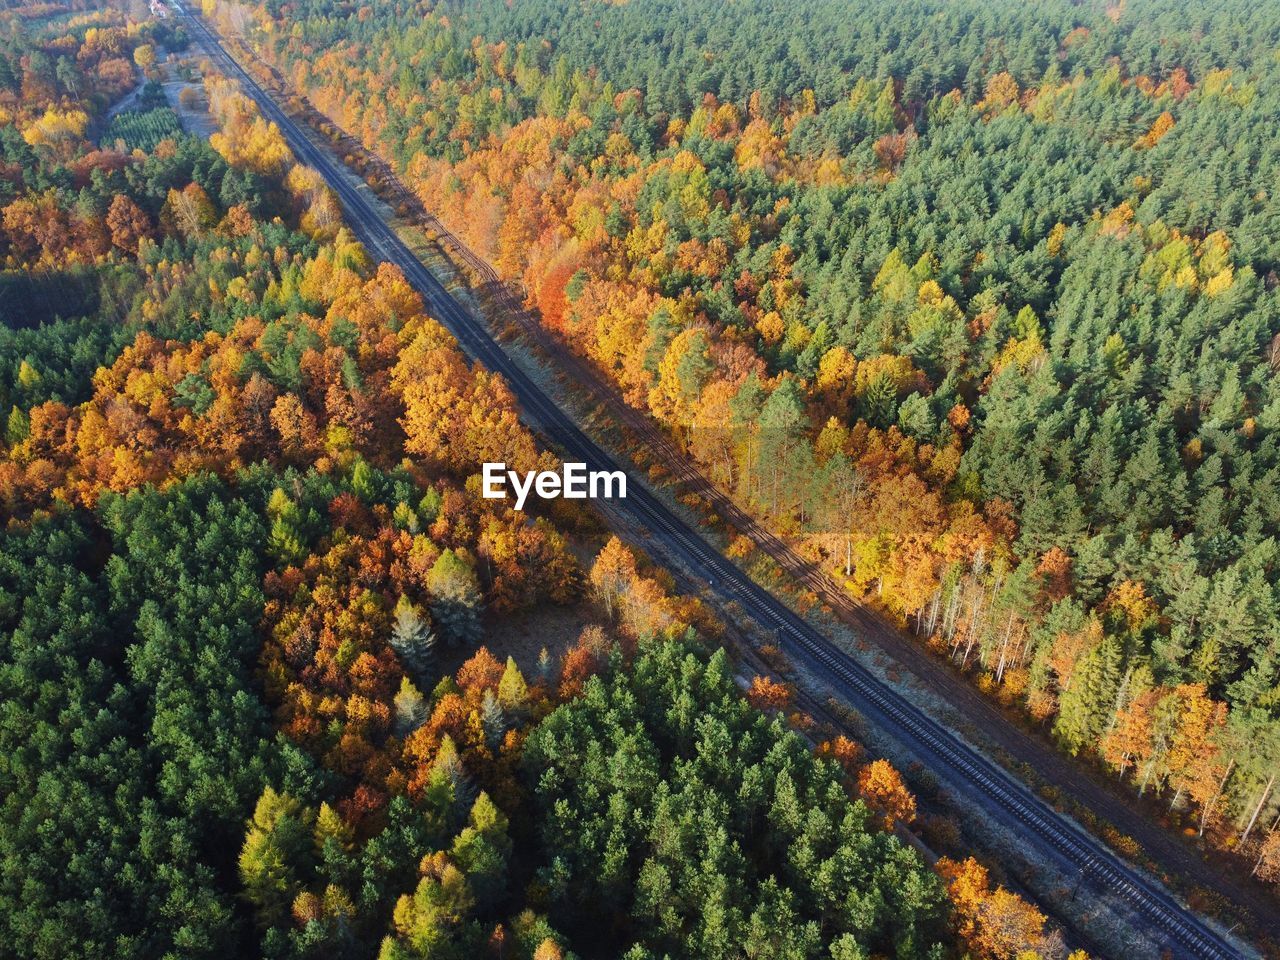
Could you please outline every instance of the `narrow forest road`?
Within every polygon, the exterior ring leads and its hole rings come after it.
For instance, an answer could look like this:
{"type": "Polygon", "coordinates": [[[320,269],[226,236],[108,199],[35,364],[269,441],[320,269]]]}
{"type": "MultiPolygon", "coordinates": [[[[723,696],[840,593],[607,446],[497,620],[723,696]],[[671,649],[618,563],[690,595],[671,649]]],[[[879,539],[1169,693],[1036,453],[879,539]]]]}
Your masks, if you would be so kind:
{"type": "Polygon", "coordinates": [[[115,104],[111,106],[101,121],[106,128],[115,117],[129,109],[138,101],[145,86],[145,80],[140,83],[115,104]]]}
{"type": "Polygon", "coordinates": [[[129,91],[106,111],[99,120],[95,121],[96,141],[105,135],[114,119],[121,114],[134,108],[139,101],[146,86],[146,77],[140,77],[136,86],[129,91]]]}
{"type": "MultiPolygon", "coordinates": [[[[878,678],[742,572],[639,482],[632,483],[626,500],[599,503],[605,514],[649,530],[671,560],[700,575],[723,601],[735,604],[764,630],[777,635],[785,651],[825,677],[870,721],[915,754],[936,776],[998,820],[1016,842],[1035,847],[1142,918],[1145,947],[1166,947],[1178,956],[1230,958],[1246,954],[1167,893],[1156,880],[1130,866],[1068,818],[1051,809],[1015,777],[956,736],[878,678]]],[[[237,78],[268,119],[276,123],[299,159],[321,173],[340,198],[352,227],[373,256],[397,265],[471,356],[506,379],[525,411],[566,458],[584,462],[591,469],[617,470],[625,467],[594,443],[507,355],[482,322],[471,316],[386,224],[368,199],[347,180],[345,169],[333,154],[320,148],[224,49],[204,23],[193,16],[188,22],[229,76],[237,78]]],[[[871,639],[902,645],[921,657],[921,675],[934,675],[940,664],[846,597],[828,598],[827,580],[722,497],[726,519],[755,536],[825,598],[837,603],[871,639]]],[[[681,456],[652,425],[644,435],[659,457],[681,456]]],[[[967,684],[952,675],[944,686],[948,698],[967,703],[967,684]]],[[[1062,788],[1070,792],[1079,775],[1065,765],[1062,788]]],[[[994,712],[994,727],[1009,730],[1006,720],[994,712]]],[[[178,0],[173,0],[175,9],[188,16],[178,0]]],[[[913,669],[916,657],[902,658],[913,669]]],[[[993,710],[979,698],[973,704],[993,710]]]]}

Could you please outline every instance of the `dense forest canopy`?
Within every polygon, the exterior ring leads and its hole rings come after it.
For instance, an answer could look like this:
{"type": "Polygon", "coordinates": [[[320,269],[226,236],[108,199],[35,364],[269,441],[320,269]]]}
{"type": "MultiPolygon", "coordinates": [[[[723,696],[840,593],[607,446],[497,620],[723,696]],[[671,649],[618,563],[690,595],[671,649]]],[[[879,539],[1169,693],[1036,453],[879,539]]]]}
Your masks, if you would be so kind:
{"type": "Polygon", "coordinates": [[[776,98],[794,97],[812,89],[818,105],[826,109],[848,94],[859,78],[895,78],[913,101],[924,101],[959,88],[970,101],[980,99],[988,76],[1008,71],[1021,86],[1037,83],[1052,66],[1068,77],[1078,69],[1096,73],[1116,58],[1135,74],[1164,75],[1179,67],[1200,76],[1214,69],[1253,67],[1271,55],[1280,36],[1274,14],[1254,4],[1184,4],[1166,0],[1145,0],[1123,4],[1053,1],[1033,6],[1002,0],[908,0],[890,7],[867,0],[766,0],[715,5],[661,0],[622,3],[570,0],[507,3],[502,0],[458,0],[370,5],[329,0],[263,3],[262,7],[275,19],[304,13],[295,35],[318,44],[383,39],[387,21],[403,23],[435,13],[458,42],[448,49],[432,50],[406,41],[398,49],[446,61],[443,80],[464,79],[469,59],[463,50],[476,35],[489,42],[542,48],[545,63],[564,59],[569,70],[595,71],[618,90],[639,88],[655,110],[687,114],[708,93],[743,106],[756,90],[776,98]]]}
{"type": "Polygon", "coordinates": [[[735,957],[824,958],[1062,955],[1043,915],[967,858],[934,868],[890,830],[916,819],[916,802],[896,769],[842,737],[822,742],[783,684],[758,676],[744,696],[707,609],[583,513],[564,507],[527,514],[478,494],[479,463],[498,458],[521,470],[554,465],[522,423],[506,384],[467,359],[396,268],[375,264],[343,225],[335,197],[229,81],[162,58],[185,44],[181,30],[115,10],[42,4],[0,14],[0,469],[0,954],[49,960],[81,956],[563,960],[579,955],[735,957]],[[498,647],[511,622],[546,607],[567,607],[573,631],[519,660],[498,647]],[[181,131],[175,106],[210,123],[208,140],[181,131]],[[137,101],[108,118],[137,85],[137,101]]]}
{"type": "Polygon", "coordinates": [[[442,221],[525,289],[544,320],[675,432],[712,477],[1008,703],[1020,703],[1072,752],[1090,751],[1144,793],[1160,792],[1185,824],[1247,854],[1265,875],[1280,795],[1273,787],[1280,758],[1280,380],[1280,204],[1274,118],[1280,111],[1280,10],[1256,3],[879,3],[463,2],[368,5],[307,0],[251,7],[210,1],[205,8],[235,27],[323,110],[390,160],[442,221]]]}

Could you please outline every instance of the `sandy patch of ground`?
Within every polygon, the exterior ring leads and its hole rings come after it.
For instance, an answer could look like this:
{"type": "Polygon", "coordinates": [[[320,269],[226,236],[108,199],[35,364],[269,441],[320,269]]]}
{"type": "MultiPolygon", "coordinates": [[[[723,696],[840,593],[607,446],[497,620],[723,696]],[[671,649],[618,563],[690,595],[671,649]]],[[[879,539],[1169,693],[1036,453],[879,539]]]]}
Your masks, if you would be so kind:
{"type": "Polygon", "coordinates": [[[175,111],[184,130],[205,140],[218,128],[208,112],[208,104],[204,95],[203,76],[200,64],[208,55],[194,42],[187,50],[169,57],[163,64],[164,77],[161,86],[169,106],[175,111]],[[198,97],[193,107],[184,106],[180,100],[185,89],[193,89],[198,97]]]}

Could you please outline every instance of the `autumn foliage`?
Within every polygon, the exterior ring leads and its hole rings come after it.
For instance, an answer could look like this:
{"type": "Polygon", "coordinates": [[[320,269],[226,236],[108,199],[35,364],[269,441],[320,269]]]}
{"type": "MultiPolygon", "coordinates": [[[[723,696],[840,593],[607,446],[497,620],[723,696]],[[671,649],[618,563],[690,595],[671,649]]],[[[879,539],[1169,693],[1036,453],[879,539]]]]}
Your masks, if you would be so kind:
{"type": "Polygon", "coordinates": [[[994,960],[1014,960],[1044,946],[1045,915],[1001,885],[991,890],[987,870],[970,857],[960,863],[943,857],[936,866],[947,885],[954,912],[954,923],[957,934],[974,956],[994,960]]]}
{"type": "MultiPolygon", "coordinates": [[[[655,416],[712,481],[842,584],[973,676],[980,688],[1051,730],[1068,752],[1094,752],[1143,793],[1158,792],[1186,822],[1227,846],[1258,839],[1246,825],[1274,806],[1275,719],[1267,698],[1277,679],[1267,631],[1275,601],[1276,561],[1258,548],[1275,525],[1264,494],[1275,471],[1275,345],[1266,302],[1276,254],[1253,225],[1274,179],[1269,160],[1212,181],[1194,150],[1229,113],[1239,143],[1264,144],[1275,104],[1259,92],[1272,55],[1221,17],[1172,61],[1148,56],[1168,41],[1153,23],[1072,7],[1050,71],[990,57],[947,71],[953,41],[898,7],[848,34],[838,5],[762,8],[735,20],[716,56],[688,51],[625,68],[649,46],[634,34],[634,6],[606,6],[598,19],[544,15],[543,5],[409,17],[365,8],[351,15],[361,28],[335,40],[329,17],[303,4],[296,18],[259,10],[259,52],[336,124],[388,161],[429,212],[522,292],[548,329],[588,360],[634,405],[655,416]],[[793,34],[825,23],[810,66],[785,81],[767,61],[755,32],[794,13],[793,34]],[[1195,735],[1167,718],[1189,683],[1230,708],[1224,726],[1214,705],[1187,749],[1202,762],[1204,784],[1186,778],[1174,741],[1195,735]],[[880,37],[915,23],[908,69],[882,77],[880,37]],[[1249,68],[1221,64],[1219,34],[1249,49],[1249,68]],[[1233,765],[1236,742],[1255,747],[1233,765]],[[1102,104],[1118,125],[1097,124],[1102,104]]],[[[593,589],[612,617],[647,611],[642,595],[627,609],[605,573],[593,589]]],[[[1046,27],[1034,18],[1016,31],[1032,50],[1046,27]]],[[[230,29],[247,11],[210,2],[230,29]]]]}

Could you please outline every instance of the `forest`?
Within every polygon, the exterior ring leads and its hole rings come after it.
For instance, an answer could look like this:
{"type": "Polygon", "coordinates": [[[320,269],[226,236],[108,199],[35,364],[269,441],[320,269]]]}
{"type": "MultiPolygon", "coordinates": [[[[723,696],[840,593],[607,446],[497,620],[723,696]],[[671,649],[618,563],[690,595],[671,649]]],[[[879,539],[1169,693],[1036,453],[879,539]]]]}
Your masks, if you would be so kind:
{"type": "Polygon", "coordinates": [[[0,12],[0,403],[5,411],[0,463],[0,955],[27,958],[473,958],[563,960],[577,956],[820,958],[1066,957],[1063,937],[1040,911],[954,844],[936,864],[909,840],[918,805],[897,769],[844,736],[826,736],[775,679],[743,676],[717,641],[722,628],[706,607],[583,511],[562,505],[527,513],[479,495],[479,463],[500,459],[521,470],[556,465],[524,425],[506,384],[467,359],[395,267],[374,263],[345,227],[335,198],[231,82],[210,72],[182,91],[215,125],[208,140],[183,132],[160,86],[168,54],[186,47],[184,31],[118,6],[33,4],[0,12]],[[574,635],[520,660],[500,648],[509,625],[546,608],[570,612],[574,635]],[[134,88],[134,109],[107,115],[134,88]]]}
{"type": "Polygon", "coordinates": [[[717,484],[824,565],[826,570],[1061,745],[1128,784],[1170,825],[1240,857],[1245,873],[1280,881],[1280,496],[1279,164],[1270,131],[1280,106],[1280,10],[1244,1],[1002,4],[921,0],[891,5],[812,0],[721,6],[642,0],[621,4],[561,0],[361,3],[323,0],[246,4],[207,0],[204,11],[239,33],[322,111],[385,158],[441,222],[523,290],[544,325],[593,362],[633,403],[663,423],[717,484]]]}

